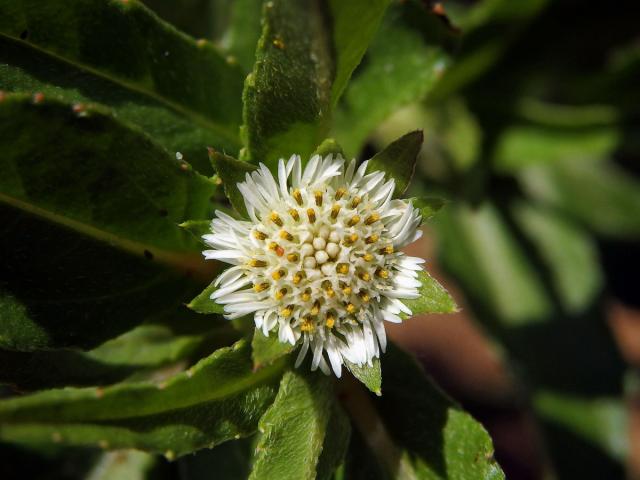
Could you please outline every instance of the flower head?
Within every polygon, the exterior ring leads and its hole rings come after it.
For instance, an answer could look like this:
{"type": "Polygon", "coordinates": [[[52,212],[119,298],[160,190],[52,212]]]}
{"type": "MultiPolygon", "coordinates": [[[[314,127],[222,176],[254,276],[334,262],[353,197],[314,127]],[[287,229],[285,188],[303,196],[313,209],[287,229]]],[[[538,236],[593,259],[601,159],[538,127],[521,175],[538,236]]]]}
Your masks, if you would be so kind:
{"type": "Polygon", "coordinates": [[[312,353],[311,369],[330,373],[329,363],[338,378],[345,360],[357,365],[370,364],[386,347],[385,321],[400,322],[399,313],[412,313],[400,300],[419,297],[417,274],[424,260],[404,255],[400,249],[420,237],[421,214],[406,201],[392,198],[395,185],[393,180],[386,180],[383,172],[366,173],[367,161],[355,170],[355,161],[351,161],[346,169],[343,157],[314,156],[302,172],[300,156],[292,156],[288,162],[279,161],[277,178],[262,164],[237,185],[244,198],[250,221],[238,221],[218,210],[212,222],[212,233],[202,237],[212,249],[204,252],[205,258],[219,260],[233,265],[216,279],[217,290],[210,297],[223,306],[229,320],[254,312],[255,325],[266,335],[275,329],[281,342],[302,343],[295,366],[300,364],[310,349],[312,353]]]}

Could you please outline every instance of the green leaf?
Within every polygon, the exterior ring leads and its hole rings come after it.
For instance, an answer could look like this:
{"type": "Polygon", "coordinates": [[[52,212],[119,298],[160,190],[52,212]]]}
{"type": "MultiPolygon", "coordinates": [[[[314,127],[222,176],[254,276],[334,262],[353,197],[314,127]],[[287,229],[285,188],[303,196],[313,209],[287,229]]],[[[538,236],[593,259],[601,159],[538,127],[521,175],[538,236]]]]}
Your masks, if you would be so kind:
{"type": "Polygon", "coordinates": [[[403,195],[407,189],[414,174],[417,156],[420,151],[423,142],[424,136],[422,131],[418,130],[406,134],[390,144],[383,150],[372,157],[368,166],[368,170],[373,171],[382,171],[395,180],[396,186],[395,195],[399,197],[403,195]]]}
{"type": "Polygon", "coordinates": [[[197,240],[201,243],[205,243],[202,238],[203,235],[211,233],[211,220],[190,220],[181,223],[177,226],[187,231],[197,240]]]}
{"type": "Polygon", "coordinates": [[[247,218],[247,212],[243,196],[237,188],[237,183],[244,182],[246,174],[255,170],[256,166],[251,164],[234,158],[209,148],[209,157],[214,169],[222,181],[224,185],[225,194],[237,212],[245,218],[247,218]]]}
{"type": "Polygon", "coordinates": [[[384,395],[376,399],[375,403],[385,424],[393,439],[402,450],[403,457],[412,463],[417,478],[487,480],[504,479],[504,474],[493,457],[494,450],[490,437],[484,428],[468,414],[455,405],[437,388],[430,382],[414,359],[391,344],[384,358],[385,368],[383,373],[384,395]]]}
{"type": "Polygon", "coordinates": [[[379,396],[382,395],[382,382],[381,363],[379,358],[374,358],[372,367],[366,364],[362,365],[357,365],[347,361],[345,363],[350,372],[372,392],[379,396]]]}
{"type": "Polygon", "coordinates": [[[255,431],[258,420],[276,396],[273,381],[277,379],[282,368],[282,362],[252,373],[249,343],[241,340],[232,347],[220,349],[188,370],[158,384],[147,382],[121,384],[104,388],[67,389],[46,391],[19,398],[0,401],[0,440],[26,445],[56,444],[70,446],[101,446],[105,448],[131,448],[164,454],[170,459],[238,437],[250,435],[255,431]]]}
{"type": "Polygon", "coordinates": [[[333,22],[332,28],[333,32],[333,44],[336,56],[336,72],[332,87],[332,105],[335,106],[354,70],[360,62],[366,50],[374,36],[385,12],[391,0],[354,0],[346,2],[339,0],[329,0],[329,7],[333,22]]]}
{"type": "Polygon", "coordinates": [[[344,157],[344,153],[342,149],[338,143],[332,138],[328,138],[323,141],[313,153],[315,155],[319,155],[323,158],[330,154],[335,155],[340,155],[344,157]]]}
{"type": "Polygon", "coordinates": [[[451,41],[452,34],[439,18],[428,11],[420,2],[408,1],[390,8],[368,50],[366,60],[356,72],[345,92],[341,103],[335,112],[332,135],[337,139],[349,156],[359,152],[367,138],[379,124],[393,113],[406,105],[424,98],[447,69],[450,59],[446,49],[451,41]]]}
{"type": "Polygon", "coordinates": [[[245,72],[252,72],[256,58],[256,49],[261,33],[261,16],[263,0],[234,0],[229,5],[230,11],[228,29],[221,41],[222,48],[240,64],[245,72]]]}
{"type": "Polygon", "coordinates": [[[159,462],[159,458],[146,453],[133,450],[127,450],[125,451],[120,451],[104,453],[98,460],[91,471],[87,475],[86,480],[143,480],[151,478],[151,473],[157,466],[159,462]]]}
{"type": "Polygon", "coordinates": [[[426,376],[414,359],[391,344],[384,357],[385,367],[383,374],[384,394],[379,397],[372,397],[352,388],[344,392],[346,407],[359,431],[354,437],[346,462],[346,478],[378,479],[399,478],[438,480],[493,480],[504,479],[504,474],[493,458],[493,446],[489,435],[481,425],[443,394],[426,376]]]}
{"type": "Polygon", "coordinates": [[[316,478],[316,467],[323,448],[333,401],[333,395],[330,379],[319,372],[314,373],[297,370],[289,370],[283,375],[277,396],[273,404],[259,421],[259,429],[262,435],[256,450],[256,454],[250,479],[312,480],[316,478]]]}
{"type": "Polygon", "coordinates": [[[215,286],[215,281],[214,281],[186,305],[189,309],[201,314],[223,314],[224,310],[223,306],[214,301],[211,296],[216,289],[217,291],[217,286],[215,286]]]}
{"type": "Polygon", "coordinates": [[[625,462],[628,457],[630,447],[628,437],[629,418],[624,402],[621,398],[589,398],[552,391],[540,391],[535,394],[533,400],[534,409],[542,419],[572,433],[594,445],[621,462],[625,462]]]}
{"type": "MultiPolygon", "coordinates": [[[[402,300],[405,305],[412,310],[412,316],[423,314],[446,313],[454,313],[459,310],[454,300],[448,292],[441,286],[439,282],[432,277],[425,271],[418,272],[418,279],[422,284],[418,291],[421,297],[414,299],[402,300]]],[[[402,318],[407,318],[407,315],[401,314],[402,318]]]]}
{"type": "Polygon", "coordinates": [[[520,201],[511,207],[515,219],[534,244],[550,271],[554,288],[560,298],[564,310],[570,313],[580,313],[590,307],[603,286],[603,280],[599,263],[597,247],[588,235],[580,229],[548,209],[536,207],[520,201]]]}
{"type": "Polygon", "coordinates": [[[420,210],[422,217],[422,224],[425,224],[427,220],[431,219],[433,217],[446,205],[447,201],[443,199],[434,197],[420,197],[416,198],[412,198],[411,200],[413,207],[417,208],[420,210]]]}
{"type": "Polygon", "coordinates": [[[626,172],[613,164],[583,159],[573,159],[543,167],[532,167],[522,172],[519,178],[527,193],[536,200],[560,209],[576,218],[590,229],[602,236],[622,238],[636,238],[640,233],[640,184],[626,172]]]}
{"type": "Polygon", "coordinates": [[[0,347],[23,350],[61,346],[91,347],[128,329],[152,315],[174,311],[196,291],[193,281],[183,277],[210,277],[199,252],[200,246],[176,225],[187,218],[211,218],[209,196],[215,187],[212,183],[181,164],[144,136],[97,109],[89,109],[79,114],[68,105],[52,100],[33,102],[23,95],[5,95],[0,103],[0,145],[4,146],[0,164],[0,213],[2,233],[0,243],[2,250],[13,253],[5,261],[2,276],[4,292],[0,304],[9,320],[0,323],[0,347]],[[53,285],[56,301],[51,303],[53,285]]]}
{"type": "Polygon", "coordinates": [[[170,152],[181,151],[187,160],[199,168],[208,170],[204,147],[209,145],[235,153],[239,146],[238,129],[241,119],[241,98],[243,75],[239,66],[230,65],[210,43],[191,39],[160,20],[138,2],[92,0],[74,1],[52,0],[45,4],[25,1],[1,0],[0,6],[0,90],[12,92],[39,93],[77,105],[78,110],[99,103],[113,109],[118,117],[139,127],[170,152]]]}
{"type": "Polygon", "coordinates": [[[329,126],[333,60],[331,56],[331,46],[325,26],[325,20],[320,3],[315,0],[276,0],[265,3],[262,35],[259,41],[254,69],[245,82],[244,101],[244,125],[247,149],[243,158],[254,163],[261,161],[271,168],[275,167],[279,158],[288,159],[294,152],[306,160],[325,137],[329,126]]]}
{"type": "Polygon", "coordinates": [[[267,338],[261,330],[256,328],[252,340],[252,356],[255,370],[272,363],[283,356],[288,354],[296,347],[287,342],[283,342],[279,341],[277,334],[270,334],[267,338]]]}

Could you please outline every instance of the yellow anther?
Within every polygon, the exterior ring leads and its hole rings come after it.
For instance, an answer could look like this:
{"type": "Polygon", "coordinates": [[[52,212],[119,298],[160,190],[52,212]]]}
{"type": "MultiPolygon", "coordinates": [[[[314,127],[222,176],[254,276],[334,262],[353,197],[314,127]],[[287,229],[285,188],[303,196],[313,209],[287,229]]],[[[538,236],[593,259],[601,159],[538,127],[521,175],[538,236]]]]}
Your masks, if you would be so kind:
{"type": "Polygon", "coordinates": [[[256,259],[253,259],[249,261],[248,264],[250,267],[264,267],[268,264],[265,261],[256,259]]]}
{"type": "Polygon", "coordinates": [[[377,276],[381,278],[386,279],[389,277],[389,273],[387,270],[381,269],[377,269],[375,273],[376,273],[377,276]]]}
{"type": "Polygon", "coordinates": [[[345,308],[348,313],[353,314],[356,310],[356,308],[354,304],[350,303],[348,303],[345,308]]]}
{"type": "Polygon", "coordinates": [[[298,261],[299,259],[299,255],[296,253],[289,253],[291,254],[287,254],[287,260],[294,263],[298,261]]]}
{"type": "Polygon", "coordinates": [[[379,239],[379,235],[375,234],[366,237],[365,242],[368,244],[376,243],[379,239]]]}
{"type": "Polygon", "coordinates": [[[279,270],[272,272],[271,276],[276,281],[280,279],[284,276],[286,275],[286,271],[283,269],[279,269],[279,270]]]}
{"type": "Polygon", "coordinates": [[[371,277],[371,275],[367,272],[361,272],[359,275],[359,276],[362,280],[366,282],[370,281],[371,277]]]}
{"type": "Polygon", "coordinates": [[[380,219],[380,215],[376,212],[374,212],[365,220],[365,224],[368,225],[370,225],[376,222],[380,219]]]}
{"type": "Polygon", "coordinates": [[[270,220],[274,223],[280,227],[284,226],[283,225],[282,219],[280,217],[276,212],[272,212],[270,215],[270,220]]]}
{"type": "Polygon", "coordinates": [[[311,318],[307,316],[303,321],[300,328],[302,332],[310,332],[314,330],[315,326],[311,318]]]}
{"type": "Polygon", "coordinates": [[[345,274],[349,273],[349,265],[345,263],[339,263],[336,268],[338,273],[343,274],[345,274]]]}
{"type": "Polygon", "coordinates": [[[341,208],[340,205],[336,204],[335,203],[332,207],[330,217],[335,220],[337,217],[339,213],[341,208]]]}
{"type": "Polygon", "coordinates": [[[323,200],[323,192],[321,191],[315,191],[314,194],[315,202],[317,206],[322,206],[323,200]]]}
{"type": "Polygon", "coordinates": [[[294,237],[293,236],[293,235],[288,232],[284,230],[282,230],[279,235],[279,237],[288,241],[292,241],[294,237]]]}
{"type": "Polygon", "coordinates": [[[315,223],[316,219],[316,214],[314,209],[313,208],[309,208],[306,212],[310,223],[315,223]]]}
{"type": "Polygon", "coordinates": [[[268,246],[269,250],[276,251],[278,247],[278,244],[275,242],[270,242],[268,246]]]}
{"type": "Polygon", "coordinates": [[[348,296],[349,295],[352,293],[352,288],[349,286],[344,286],[342,290],[343,294],[348,296]]]}
{"type": "Polygon", "coordinates": [[[311,291],[309,290],[305,290],[307,291],[303,292],[302,296],[301,296],[303,301],[308,302],[311,298],[311,291]]]}
{"type": "Polygon", "coordinates": [[[387,245],[387,246],[381,249],[380,248],[380,253],[385,254],[390,254],[394,253],[394,249],[393,245],[387,245]]]}
{"type": "Polygon", "coordinates": [[[283,317],[288,317],[292,315],[293,311],[293,307],[290,305],[284,308],[280,311],[280,315],[283,317]]]}
{"type": "Polygon", "coordinates": [[[338,200],[344,196],[347,192],[345,188],[338,188],[335,193],[335,199],[338,200]]]}
{"type": "Polygon", "coordinates": [[[287,293],[287,288],[282,288],[276,292],[275,297],[276,300],[281,300],[287,293]]]}
{"type": "Polygon", "coordinates": [[[349,236],[349,239],[351,243],[355,243],[359,238],[360,237],[356,234],[354,233],[349,236]]]}
{"type": "Polygon", "coordinates": [[[354,215],[349,221],[348,224],[349,226],[353,226],[360,222],[360,218],[358,215],[354,215]]]}
{"type": "Polygon", "coordinates": [[[301,193],[299,189],[295,189],[292,194],[297,203],[301,206],[303,202],[303,199],[301,193]]]}
{"type": "Polygon", "coordinates": [[[297,209],[293,208],[288,211],[288,212],[290,215],[296,222],[299,221],[300,217],[298,212],[297,209]]]}
{"type": "Polygon", "coordinates": [[[351,204],[351,208],[355,208],[360,204],[362,199],[361,198],[360,196],[356,196],[352,199],[351,204]]]}
{"type": "Polygon", "coordinates": [[[255,230],[253,233],[254,238],[258,239],[259,240],[265,240],[267,237],[267,235],[261,231],[255,230]]]}
{"type": "Polygon", "coordinates": [[[298,272],[293,276],[293,280],[292,280],[295,285],[299,284],[304,277],[304,273],[302,272],[298,272]]]}
{"type": "Polygon", "coordinates": [[[335,295],[335,291],[333,290],[334,289],[330,287],[326,289],[326,293],[329,298],[333,298],[335,295]]]}
{"type": "Polygon", "coordinates": [[[253,287],[254,291],[257,292],[261,292],[269,288],[269,284],[266,282],[261,282],[263,283],[255,284],[253,287]]]}
{"type": "Polygon", "coordinates": [[[365,302],[369,302],[370,298],[369,294],[367,292],[363,291],[360,291],[358,295],[364,303],[365,302]]]}
{"type": "Polygon", "coordinates": [[[327,314],[325,324],[327,328],[331,329],[334,327],[335,323],[335,317],[331,314],[327,314]]]}
{"type": "Polygon", "coordinates": [[[320,305],[319,301],[316,301],[310,311],[310,312],[312,315],[316,315],[319,313],[320,309],[320,305]]]}
{"type": "Polygon", "coordinates": [[[374,256],[370,253],[368,253],[363,256],[363,260],[367,262],[370,262],[374,260],[374,256]]]}

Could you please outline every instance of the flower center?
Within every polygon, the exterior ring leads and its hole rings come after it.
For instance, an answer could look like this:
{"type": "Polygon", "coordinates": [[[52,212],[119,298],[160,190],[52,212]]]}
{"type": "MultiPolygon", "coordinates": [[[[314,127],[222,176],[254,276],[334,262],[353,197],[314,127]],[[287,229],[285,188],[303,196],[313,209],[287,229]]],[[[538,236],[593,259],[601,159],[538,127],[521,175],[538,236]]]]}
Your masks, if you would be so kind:
{"type": "Polygon", "coordinates": [[[269,206],[272,210],[259,213],[260,222],[253,227],[251,233],[253,248],[251,259],[245,266],[245,272],[252,281],[254,290],[263,299],[270,297],[277,301],[277,315],[292,320],[291,327],[302,332],[314,332],[318,329],[334,329],[346,324],[362,323],[364,316],[370,312],[369,303],[380,298],[380,292],[391,288],[391,277],[395,260],[392,242],[384,225],[384,220],[368,201],[368,196],[327,185],[317,189],[293,190],[290,195],[269,206]]]}

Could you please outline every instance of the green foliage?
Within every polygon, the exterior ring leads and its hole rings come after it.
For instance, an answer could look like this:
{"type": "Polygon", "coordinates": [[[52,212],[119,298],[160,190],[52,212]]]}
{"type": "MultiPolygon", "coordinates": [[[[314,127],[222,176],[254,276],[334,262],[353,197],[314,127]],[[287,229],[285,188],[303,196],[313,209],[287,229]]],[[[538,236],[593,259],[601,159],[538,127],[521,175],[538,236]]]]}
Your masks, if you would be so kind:
{"type": "Polygon", "coordinates": [[[373,361],[372,367],[366,364],[360,366],[349,362],[346,363],[349,370],[353,375],[356,378],[366,386],[371,391],[377,395],[381,395],[382,391],[382,381],[381,364],[380,360],[376,358],[373,361]]]}
{"type": "Polygon", "coordinates": [[[276,334],[270,334],[269,336],[265,336],[260,329],[256,329],[253,336],[251,344],[252,348],[252,356],[254,364],[254,368],[258,369],[275,361],[279,358],[291,352],[294,348],[294,346],[288,343],[280,342],[276,334]]]}
{"type": "Polygon", "coordinates": [[[457,311],[456,303],[449,293],[432,277],[425,271],[418,272],[418,279],[422,284],[418,290],[421,296],[415,299],[403,300],[403,303],[411,310],[413,315],[439,313],[453,313],[457,311]]]}
{"type": "Polygon", "coordinates": [[[64,445],[97,446],[104,448],[132,448],[165,454],[169,459],[206,447],[210,447],[227,440],[255,432],[258,420],[272,400],[275,393],[272,383],[283,366],[277,365],[252,373],[249,343],[242,341],[232,347],[220,349],[190,369],[158,383],[145,382],[120,384],[104,388],[64,389],[47,391],[24,398],[8,399],[0,403],[0,440],[27,444],[39,444],[53,442],[64,445]]]}
{"type": "Polygon", "coordinates": [[[239,214],[246,218],[247,214],[246,208],[243,197],[237,187],[237,183],[244,181],[246,174],[251,172],[257,168],[253,165],[233,158],[229,156],[210,149],[209,156],[213,167],[217,174],[224,184],[225,193],[231,204],[239,214]]]}
{"type": "Polygon", "coordinates": [[[422,131],[415,131],[406,134],[372,157],[368,166],[370,171],[383,171],[391,178],[395,179],[396,189],[395,194],[400,197],[404,194],[408,187],[414,174],[416,159],[422,145],[424,137],[422,131]]]}

